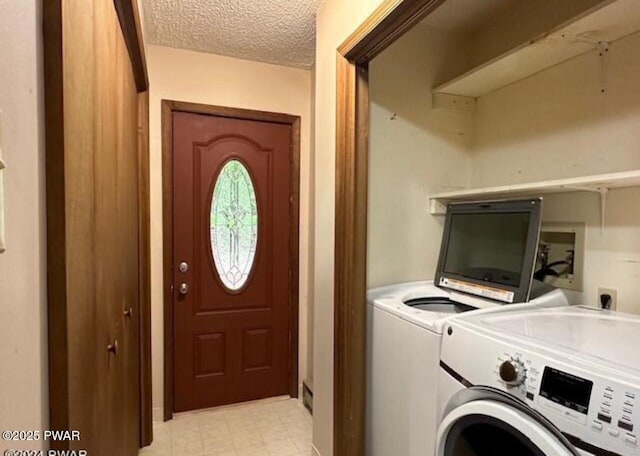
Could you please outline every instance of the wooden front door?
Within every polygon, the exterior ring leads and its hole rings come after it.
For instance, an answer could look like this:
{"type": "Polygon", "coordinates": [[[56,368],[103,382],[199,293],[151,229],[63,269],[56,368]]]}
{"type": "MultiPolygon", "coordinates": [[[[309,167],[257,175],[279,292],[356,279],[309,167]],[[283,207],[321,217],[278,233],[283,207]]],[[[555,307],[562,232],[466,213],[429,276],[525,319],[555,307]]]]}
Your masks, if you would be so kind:
{"type": "Polygon", "coordinates": [[[292,181],[292,125],[183,112],[172,112],[173,236],[174,390],[174,411],[184,411],[287,394],[292,373],[290,300],[292,262],[290,244],[292,181]]]}

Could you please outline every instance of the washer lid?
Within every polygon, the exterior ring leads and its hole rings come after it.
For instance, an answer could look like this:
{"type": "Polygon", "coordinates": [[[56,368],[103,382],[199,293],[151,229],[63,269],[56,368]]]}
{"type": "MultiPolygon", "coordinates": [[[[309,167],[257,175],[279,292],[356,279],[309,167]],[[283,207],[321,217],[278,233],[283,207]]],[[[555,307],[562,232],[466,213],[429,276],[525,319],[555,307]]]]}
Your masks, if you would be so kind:
{"type": "Polygon", "coordinates": [[[451,400],[438,430],[435,456],[455,456],[463,454],[469,456],[492,456],[496,454],[527,456],[579,456],[580,454],[552,423],[537,412],[506,393],[488,387],[472,387],[459,393],[451,400]]]}
{"type": "Polygon", "coordinates": [[[449,306],[445,308],[424,310],[404,303],[414,299],[421,299],[441,301],[448,299],[449,293],[438,288],[430,281],[401,284],[369,290],[368,295],[369,304],[404,320],[440,335],[445,321],[456,315],[449,306]]]}
{"type": "Polygon", "coordinates": [[[550,309],[541,309],[511,314],[485,315],[477,319],[469,319],[501,334],[523,337],[553,349],[562,349],[586,359],[593,359],[600,363],[611,365],[640,373],[640,316],[607,311],[582,306],[550,309]]]}

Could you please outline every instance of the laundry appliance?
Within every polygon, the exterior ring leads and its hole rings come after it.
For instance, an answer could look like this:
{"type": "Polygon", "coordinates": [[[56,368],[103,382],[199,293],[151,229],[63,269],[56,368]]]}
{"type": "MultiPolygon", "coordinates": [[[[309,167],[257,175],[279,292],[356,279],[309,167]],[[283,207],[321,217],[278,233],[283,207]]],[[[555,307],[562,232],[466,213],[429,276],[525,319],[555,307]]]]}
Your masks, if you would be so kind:
{"type": "Polygon", "coordinates": [[[565,306],[580,303],[581,293],[557,289],[532,281],[532,275],[540,227],[541,199],[451,204],[448,208],[444,226],[440,255],[434,281],[404,283],[371,289],[368,294],[367,399],[367,456],[423,456],[432,453],[435,442],[438,412],[438,374],[443,325],[461,315],[516,311],[528,308],[565,306]]]}
{"type": "Polygon", "coordinates": [[[555,290],[525,304],[505,305],[486,299],[474,298],[471,304],[456,302],[456,293],[436,287],[432,281],[425,281],[401,284],[373,289],[368,292],[367,401],[367,454],[371,456],[384,456],[395,455],[418,456],[430,455],[435,442],[438,411],[437,386],[442,335],[445,324],[461,315],[519,311],[530,308],[566,306],[577,303],[581,294],[564,290],[555,290]]]}
{"type": "Polygon", "coordinates": [[[444,324],[439,385],[441,414],[434,456],[485,456],[492,455],[545,456],[636,456],[640,454],[640,329],[640,317],[580,306],[552,309],[535,309],[503,314],[467,315],[444,324]]]}

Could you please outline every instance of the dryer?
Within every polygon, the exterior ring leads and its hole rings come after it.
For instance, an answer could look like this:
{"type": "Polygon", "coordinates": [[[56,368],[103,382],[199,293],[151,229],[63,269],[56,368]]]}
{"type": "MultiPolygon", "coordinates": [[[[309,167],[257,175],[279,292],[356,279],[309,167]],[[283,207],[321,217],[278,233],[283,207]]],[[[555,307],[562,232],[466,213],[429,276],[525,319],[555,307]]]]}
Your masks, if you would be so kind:
{"type": "Polygon", "coordinates": [[[573,456],[578,455],[635,456],[639,455],[640,416],[640,317],[585,307],[566,307],[555,309],[535,309],[507,314],[464,316],[446,323],[443,337],[439,378],[440,423],[437,432],[435,456],[470,456],[501,455],[536,456],[573,456]]]}

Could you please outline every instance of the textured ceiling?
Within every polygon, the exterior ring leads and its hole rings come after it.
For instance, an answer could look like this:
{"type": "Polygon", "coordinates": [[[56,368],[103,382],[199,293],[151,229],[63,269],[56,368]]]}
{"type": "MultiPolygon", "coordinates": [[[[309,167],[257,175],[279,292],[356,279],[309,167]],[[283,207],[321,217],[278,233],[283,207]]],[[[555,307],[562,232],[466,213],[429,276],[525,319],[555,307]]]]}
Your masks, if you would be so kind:
{"type": "Polygon", "coordinates": [[[182,48],[264,62],[304,68],[309,68],[314,61],[315,45],[315,14],[322,0],[142,0],[147,39],[150,43],[178,48],[182,48]]]}

